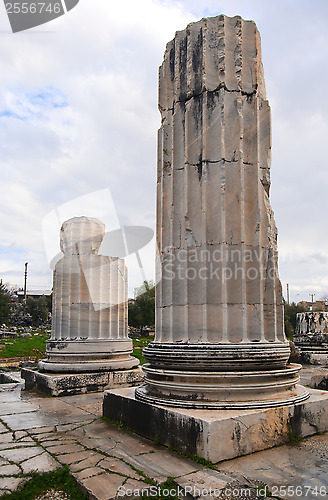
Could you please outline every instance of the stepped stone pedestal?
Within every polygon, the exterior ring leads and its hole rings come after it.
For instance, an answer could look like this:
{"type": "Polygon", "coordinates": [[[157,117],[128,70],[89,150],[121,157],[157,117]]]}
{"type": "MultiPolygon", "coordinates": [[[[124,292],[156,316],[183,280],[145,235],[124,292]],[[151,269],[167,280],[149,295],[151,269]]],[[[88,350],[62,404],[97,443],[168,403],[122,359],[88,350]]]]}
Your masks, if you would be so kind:
{"type": "Polygon", "coordinates": [[[301,358],[304,363],[323,365],[328,366],[328,312],[312,311],[310,312],[297,313],[297,331],[294,337],[294,344],[301,349],[301,358]]]}
{"type": "Polygon", "coordinates": [[[127,272],[123,259],[113,258],[97,254],[104,235],[105,227],[99,220],[85,217],[77,217],[64,222],[61,231],[61,249],[64,255],[56,265],[54,273],[53,300],[53,320],[51,337],[46,346],[47,359],[40,361],[38,371],[23,369],[22,376],[25,380],[27,388],[35,387],[53,395],[70,394],[102,390],[106,387],[114,387],[138,384],[143,378],[138,360],[130,355],[132,351],[132,342],[127,333],[127,272]]]}
{"type": "MultiPolygon", "coordinates": [[[[192,441],[198,454],[216,461],[220,459],[214,450],[223,439],[234,450],[232,442],[242,432],[249,439],[253,431],[263,437],[263,442],[253,447],[246,442],[224,457],[228,458],[274,445],[276,436],[287,436],[292,414],[305,415],[312,406],[308,390],[298,384],[300,364],[287,365],[290,349],[284,331],[282,291],[277,267],[277,231],[269,199],[271,138],[269,104],[266,97],[261,55],[260,37],[254,22],[221,15],[191,24],[168,44],[159,73],[159,106],[162,122],[158,137],[157,213],[157,245],[159,253],[157,261],[156,338],[143,351],[148,364],[144,365],[145,384],[133,390],[105,391],[104,415],[122,421],[139,432],[153,437],[158,434],[165,443],[190,451],[192,441]],[[241,431],[243,425],[254,428],[250,433],[241,431]],[[264,427],[271,437],[264,438],[264,427]],[[241,421],[239,411],[244,411],[241,421]]],[[[324,406],[326,412],[328,399],[318,397],[324,406]]]]}

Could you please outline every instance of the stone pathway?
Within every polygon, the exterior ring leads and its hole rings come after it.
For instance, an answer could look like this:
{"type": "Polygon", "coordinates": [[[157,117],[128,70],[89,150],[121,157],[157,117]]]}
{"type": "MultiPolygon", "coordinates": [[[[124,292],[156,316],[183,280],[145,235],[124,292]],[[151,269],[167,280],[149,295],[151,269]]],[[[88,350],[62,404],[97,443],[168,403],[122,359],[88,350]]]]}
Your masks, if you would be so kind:
{"type": "Polygon", "coordinates": [[[168,477],[172,477],[176,486],[187,489],[190,498],[206,498],[206,491],[211,488],[217,498],[267,498],[258,494],[257,488],[265,484],[278,488],[275,496],[283,498],[327,498],[324,487],[328,493],[328,435],[315,436],[291,445],[287,445],[221,463],[213,470],[168,450],[164,447],[137,436],[102,419],[102,394],[96,394],[51,398],[35,393],[24,391],[19,387],[13,386],[0,390],[0,495],[14,490],[27,480],[30,471],[48,472],[67,464],[83,491],[88,493],[91,499],[104,500],[119,498],[132,498],[141,494],[141,490],[158,493],[160,485],[166,482],[168,477]],[[284,494],[283,486],[294,488],[294,496],[284,494]],[[315,486],[320,493],[315,494],[315,486]],[[296,491],[296,486],[303,488],[296,491]]]}

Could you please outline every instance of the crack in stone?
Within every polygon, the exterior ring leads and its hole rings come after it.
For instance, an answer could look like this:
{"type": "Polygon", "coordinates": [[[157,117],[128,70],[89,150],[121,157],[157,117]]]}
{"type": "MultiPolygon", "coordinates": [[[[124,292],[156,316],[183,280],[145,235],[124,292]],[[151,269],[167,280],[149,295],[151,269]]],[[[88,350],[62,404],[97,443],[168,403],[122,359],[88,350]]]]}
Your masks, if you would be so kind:
{"type": "Polygon", "coordinates": [[[258,83],[254,84],[254,88],[251,92],[247,92],[243,90],[239,89],[233,89],[229,90],[224,82],[220,82],[216,88],[212,90],[208,90],[207,88],[203,87],[202,91],[196,94],[188,95],[183,99],[178,99],[173,102],[173,107],[167,108],[163,107],[159,105],[159,110],[162,112],[172,111],[174,114],[174,109],[176,104],[180,104],[185,103],[189,101],[194,98],[198,98],[207,93],[212,94],[219,92],[221,89],[229,93],[235,93],[242,96],[250,97],[256,95],[258,92],[258,83]]]}

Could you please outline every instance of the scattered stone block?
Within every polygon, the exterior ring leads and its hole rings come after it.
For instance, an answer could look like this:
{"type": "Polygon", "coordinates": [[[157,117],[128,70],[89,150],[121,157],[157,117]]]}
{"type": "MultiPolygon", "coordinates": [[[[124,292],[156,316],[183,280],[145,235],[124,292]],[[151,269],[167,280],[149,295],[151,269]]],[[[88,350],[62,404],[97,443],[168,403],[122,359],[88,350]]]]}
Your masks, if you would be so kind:
{"type": "Polygon", "coordinates": [[[315,389],[319,389],[328,391],[328,370],[319,370],[321,371],[315,373],[311,378],[310,383],[310,387],[311,387],[315,389]]]}
{"type": "Polygon", "coordinates": [[[138,385],[143,381],[144,375],[140,367],[137,368],[117,371],[113,371],[89,373],[59,374],[47,373],[25,368],[21,372],[24,379],[26,389],[31,389],[35,388],[40,391],[53,396],[61,396],[81,394],[92,392],[102,392],[107,388],[114,388],[122,386],[124,387],[138,385]]]}

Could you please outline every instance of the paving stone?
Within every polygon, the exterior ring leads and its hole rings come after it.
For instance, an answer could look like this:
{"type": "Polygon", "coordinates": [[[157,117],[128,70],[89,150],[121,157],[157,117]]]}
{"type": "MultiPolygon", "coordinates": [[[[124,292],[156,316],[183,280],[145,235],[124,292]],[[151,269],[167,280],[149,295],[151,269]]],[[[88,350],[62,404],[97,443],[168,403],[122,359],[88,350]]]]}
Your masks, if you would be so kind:
{"type": "Polygon", "coordinates": [[[101,467],[112,472],[114,472],[122,474],[131,478],[137,479],[138,480],[143,478],[134,470],[127,464],[121,460],[114,458],[105,458],[98,463],[98,467],[101,467]]]}
{"type": "Polygon", "coordinates": [[[156,451],[160,449],[166,449],[163,447],[157,446],[149,440],[135,435],[128,431],[122,431],[112,424],[101,421],[96,421],[85,429],[85,435],[89,437],[95,437],[98,439],[103,438],[107,441],[109,438],[124,450],[129,449],[129,454],[134,455],[156,451]]]}
{"type": "Polygon", "coordinates": [[[167,476],[174,476],[174,477],[182,475],[189,474],[198,470],[202,470],[205,468],[201,465],[193,462],[183,457],[178,456],[174,453],[168,451],[164,447],[163,450],[158,452],[141,455],[135,457],[142,466],[144,464],[148,467],[155,471],[162,473],[167,476]]]}
{"type": "Polygon", "coordinates": [[[112,451],[117,445],[117,443],[112,439],[108,438],[107,440],[103,438],[96,439],[98,438],[79,437],[78,440],[82,445],[90,449],[96,449],[100,451],[101,452],[107,453],[111,455],[113,454],[112,451]]]}
{"type": "Polygon", "coordinates": [[[39,409],[38,405],[37,405],[32,402],[26,402],[19,401],[17,402],[2,403],[0,406],[0,415],[2,416],[11,414],[12,415],[20,414],[38,410],[39,409]]]}
{"type": "Polygon", "coordinates": [[[90,415],[86,414],[85,415],[85,419],[84,417],[83,422],[69,423],[60,424],[56,426],[57,431],[60,432],[65,432],[73,430],[81,427],[81,423],[86,426],[90,424],[95,419],[90,419],[90,415]]]}
{"type": "Polygon", "coordinates": [[[15,431],[14,434],[15,439],[18,440],[22,440],[26,438],[30,439],[30,438],[27,432],[25,431],[15,431]]]}
{"type": "MultiPolygon", "coordinates": [[[[120,488],[119,486],[118,494],[119,494],[118,498],[127,499],[136,498],[140,498],[143,494],[145,498],[153,496],[148,494],[153,491],[154,486],[152,486],[142,481],[137,481],[132,479],[128,479],[120,488]]],[[[207,499],[210,500],[212,499],[207,499]]]]}
{"type": "Polygon", "coordinates": [[[30,473],[28,472],[36,471],[40,473],[43,472],[49,472],[54,470],[61,465],[56,461],[49,454],[45,452],[40,455],[36,456],[25,461],[20,464],[23,470],[24,475],[30,473]]]}
{"type": "Polygon", "coordinates": [[[27,447],[25,448],[13,449],[0,451],[0,455],[1,457],[14,462],[19,463],[25,460],[34,456],[41,455],[44,451],[42,448],[38,447],[27,447]]]}
{"type": "Polygon", "coordinates": [[[0,489],[5,490],[13,491],[15,490],[26,482],[26,478],[22,478],[4,477],[0,477],[0,489]]]}
{"type": "Polygon", "coordinates": [[[36,412],[25,413],[13,415],[6,415],[1,418],[5,423],[9,425],[12,430],[16,430],[33,429],[40,427],[44,427],[46,423],[50,423],[54,426],[57,422],[57,419],[55,417],[48,415],[43,415],[42,413],[34,411],[36,412]]]}
{"type": "Polygon", "coordinates": [[[144,454],[138,457],[132,456],[122,453],[121,455],[123,459],[133,467],[138,470],[142,470],[145,474],[145,475],[153,480],[157,481],[158,483],[165,482],[167,477],[172,474],[167,474],[165,469],[164,469],[159,466],[152,464],[146,460],[144,460],[144,454]]]}
{"type": "Polygon", "coordinates": [[[0,434],[7,432],[8,432],[7,426],[6,428],[0,421],[0,434]]]}
{"type": "Polygon", "coordinates": [[[32,438],[28,436],[29,437],[24,437],[19,439],[15,438],[17,443],[21,443],[26,444],[31,442],[35,443],[35,439],[32,438]]]}
{"type": "Polygon", "coordinates": [[[44,426],[46,427],[42,427],[34,429],[31,432],[30,430],[30,434],[35,435],[41,434],[48,435],[46,434],[51,435],[55,432],[56,432],[56,428],[53,426],[44,426]]]}
{"type": "Polygon", "coordinates": [[[104,438],[112,437],[112,433],[115,432],[115,426],[104,421],[99,419],[86,425],[84,424],[78,428],[74,430],[74,434],[81,435],[86,435],[86,433],[88,437],[94,437],[99,438],[106,437],[104,438]]]}
{"type": "Polygon", "coordinates": [[[51,432],[53,433],[37,434],[33,434],[33,438],[38,440],[38,441],[47,443],[48,442],[53,442],[57,443],[60,442],[61,438],[64,436],[67,438],[66,434],[55,432],[51,432]]]}
{"type": "Polygon", "coordinates": [[[41,437],[40,441],[42,444],[42,446],[47,447],[63,445],[74,444],[75,442],[76,441],[72,438],[59,438],[55,440],[47,439],[42,439],[41,437]]]}
{"type": "Polygon", "coordinates": [[[23,448],[34,447],[35,445],[35,441],[31,440],[29,441],[24,442],[20,441],[15,441],[1,444],[0,447],[0,453],[2,450],[18,448],[16,449],[23,448]]]}
{"type": "Polygon", "coordinates": [[[11,401],[20,401],[21,399],[20,394],[21,396],[21,388],[17,388],[17,390],[9,391],[8,390],[0,393],[0,403],[7,403],[11,401]]]}
{"type": "Polygon", "coordinates": [[[70,465],[70,470],[74,471],[72,472],[77,472],[82,470],[88,467],[97,465],[98,463],[104,459],[104,455],[103,455],[99,453],[93,453],[95,454],[91,455],[87,458],[77,463],[74,463],[70,465]]]}
{"type": "Polygon", "coordinates": [[[125,432],[119,431],[112,436],[117,442],[117,450],[122,450],[130,455],[135,456],[148,453],[159,452],[163,452],[167,450],[164,446],[156,445],[152,442],[147,439],[140,437],[129,432],[125,432]]]}
{"type": "Polygon", "coordinates": [[[168,476],[174,476],[188,474],[204,468],[202,465],[196,464],[182,457],[180,457],[168,451],[163,446],[163,450],[158,452],[139,455],[133,455],[134,451],[132,448],[132,455],[129,455],[129,450],[126,446],[124,451],[116,448],[111,452],[114,456],[123,458],[125,462],[127,462],[137,469],[142,471],[150,478],[159,482],[165,481],[168,476]]]}
{"type": "Polygon", "coordinates": [[[56,399],[58,400],[78,407],[82,407],[85,405],[98,403],[102,403],[103,401],[103,393],[101,392],[99,393],[82,394],[70,396],[61,396],[56,399]]]}
{"type": "Polygon", "coordinates": [[[85,452],[74,453],[70,454],[58,455],[57,459],[60,463],[69,465],[75,463],[77,463],[83,460],[88,458],[90,456],[90,452],[89,451],[85,451],[85,452]]]}
{"type": "Polygon", "coordinates": [[[100,417],[102,416],[102,403],[98,403],[96,404],[86,405],[79,407],[82,409],[87,412],[88,412],[93,415],[100,417]]]}
{"type": "Polygon", "coordinates": [[[75,409],[74,412],[70,413],[71,408],[67,405],[66,406],[65,411],[44,411],[40,410],[36,412],[25,413],[13,415],[3,415],[2,420],[9,425],[12,430],[34,429],[40,427],[44,427],[45,423],[48,423],[54,426],[56,425],[61,426],[61,424],[74,420],[76,422],[84,422],[89,420],[89,414],[79,409],[75,409]]]}
{"type": "Polygon", "coordinates": [[[6,443],[10,443],[14,441],[13,434],[11,431],[10,433],[7,429],[7,432],[2,434],[1,437],[0,441],[2,444],[6,443]]]}
{"type": "Polygon", "coordinates": [[[228,483],[229,484],[235,481],[232,477],[228,476],[214,470],[202,470],[186,475],[175,478],[175,483],[182,488],[188,488],[188,492],[192,497],[196,497],[203,496],[201,491],[210,488],[213,490],[221,490],[227,487],[228,483]]]}
{"type": "Polygon", "coordinates": [[[65,444],[58,444],[55,446],[49,446],[44,445],[51,453],[57,455],[70,453],[71,454],[81,452],[85,450],[83,447],[77,444],[67,444],[63,443],[65,444]]]}
{"type": "Polygon", "coordinates": [[[105,473],[104,472],[104,470],[99,467],[90,467],[78,472],[73,472],[73,476],[77,479],[75,480],[81,481],[90,477],[105,473]]]}
{"type": "Polygon", "coordinates": [[[116,474],[110,474],[106,473],[108,474],[103,474],[89,478],[83,481],[82,482],[83,487],[92,499],[103,500],[110,500],[115,499],[117,490],[122,484],[124,482],[125,478],[116,474]]]}
{"type": "Polygon", "coordinates": [[[0,465],[0,475],[3,476],[11,476],[16,475],[21,473],[21,469],[16,465],[12,464],[9,464],[5,465],[0,465]]]}

